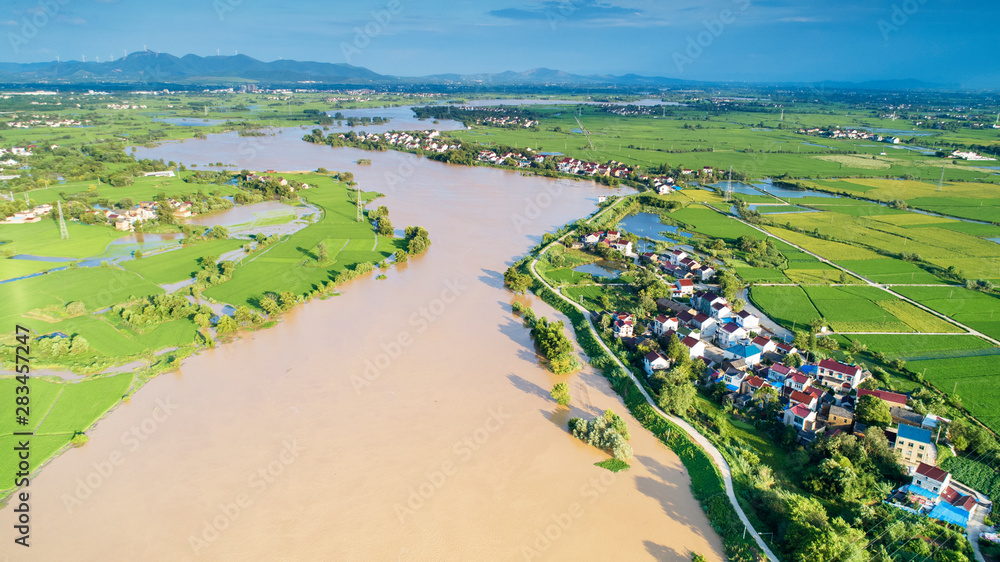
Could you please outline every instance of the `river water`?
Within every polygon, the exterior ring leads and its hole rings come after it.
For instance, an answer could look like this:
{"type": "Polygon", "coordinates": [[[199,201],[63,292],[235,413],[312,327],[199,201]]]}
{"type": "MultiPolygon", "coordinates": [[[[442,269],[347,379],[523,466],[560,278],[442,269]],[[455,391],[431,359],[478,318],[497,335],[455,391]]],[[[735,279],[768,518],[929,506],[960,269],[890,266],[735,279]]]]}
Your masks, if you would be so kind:
{"type": "MultiPolygon", "coordinates": [[[[427,226],[434,243],[428,253],[389,271],[387,280],[360,279],[342,287],[342,295],[296,308],[278,325],[185,360],[179,372],[158,377],[97,425],[87,445],[59,456],[32,483],[32,560],[195,560],[272,559],[295,560],[689,560],[692,551],[723,560],[722,545],[690,491],[689,479],[678,458],[630,417],[604,379],[591,369],[559,378],[540,367],[529,335],[509,310],[514,297],[502,287],[502,271],[550,230],[595,210],[597,196],[610,190],[588,182],[523,177],[512,171],[450,166],[398,152],[373,153],[308,145],[287,134],[257,151],[251,168],[276,170],[327,169],[352,171],[363,188],[383,192],[394,224],[427,226]],[[566,434],[569,416],[593,416],[608,407],[627,415],[636,456],[629,471],[616,475],[592,465],[608,456],[566,434]],[[558,408],[547,394],[552,384],[569,381],[573,398],[570,408],[558,408]],[[371,166],[353,165],[358,158],[371,158],[371,166]]],[[[235,159],[252,139],[220,134],[206,140],[141,149],[137,156],[200,164],[235,159]]],[[[543,302],[524,297],[541,315],[555,316],[543,302]]]]}

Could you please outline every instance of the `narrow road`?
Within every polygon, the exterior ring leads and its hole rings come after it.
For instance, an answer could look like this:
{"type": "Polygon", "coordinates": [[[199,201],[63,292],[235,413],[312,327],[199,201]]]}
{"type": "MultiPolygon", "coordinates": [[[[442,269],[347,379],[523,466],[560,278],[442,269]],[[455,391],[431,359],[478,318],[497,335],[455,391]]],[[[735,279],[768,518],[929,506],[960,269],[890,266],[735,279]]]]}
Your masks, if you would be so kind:
{"type": "MultiPolygon", "coordinates": [[[[715,446],[683,419],[668,414],[660,408],[636,378],[632,371],[623,363],[619,359],[602,340],[590,316],[590,312],[582,306],[565,297],[557,290],[546,282],[537,272],[535,267],[539,259],[535,258],[530,264],[529,269],[533,277],[539,281],[560,298],[574,307],[582,313],[587,320],[591,332],[607,354],[628,374],[649,405],[661,416],[672,422],[686,432],[691,439],[702,447],[709,455],[722,474],[727,495],[732,505],[746,529],[758,545],[771,561],[777,562],[777,558],[750,523],[735,496],[730,466],[715,446]]],[[[569,232],[547,246],[539,253],[539,257],[543,255],[555,244],[575,233],[575,230],[569,232]]],[[[611,205],[587,221],[587,224],[615,206],[611,205]]]]}
{"type": "Polygon", "coordinates": [[[796,249],[812,256],[820,261],[860,279],[870,286],[884,291],[903,301],[907,302],[968,332],[987,341],[996,346],[1000,347],[1000,341],[961,323],[918,302],[890,289],[889,285],[877,283],[867,278],[806,249],[767,231],[740,218],[730,215],[707,203],[701,203],[705,206],[731,219],[746,225],[762,233],[766,236],[774,238],[791,246],[796,249]]]}

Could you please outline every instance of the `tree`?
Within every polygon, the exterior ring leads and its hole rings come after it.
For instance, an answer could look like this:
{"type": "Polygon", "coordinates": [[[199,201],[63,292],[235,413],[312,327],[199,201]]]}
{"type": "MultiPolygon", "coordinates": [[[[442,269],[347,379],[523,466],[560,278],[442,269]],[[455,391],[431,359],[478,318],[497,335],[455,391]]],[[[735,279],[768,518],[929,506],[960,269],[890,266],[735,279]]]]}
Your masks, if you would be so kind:
{"type": "Polygon", "coordinates": [[[281,313],[281,309],[276,301],[271,295],[265,295],[260,300],[260,305],[263,310],[270,316],[275,316],[281,313]]]}
{"type": "Polygon", "coordinates": [[[317,246],[317,250],[318,262],[322,263],[326,262],[329,258],[328,250],[326,245],[324,242],[320,242],[317,246]]]}
{"type": "Polygon", "coordinates": [[[551,397],[560,405],[569,405],[571,398],[568,385],[561,382],[554,385],[550,393],[551,397]]]}
{"type": "Polygon", "coordinates": [[[238,326],[235,320],[231,317],[227,315],[223,315],[219,320],[216,327],[218,333],[221,334],[230,333],[234,332],[238,330],[238,326]]]}
{"type": "Polygon", "coordinates": [[[377,219],[377,230],[378,234],[384,236],[389,237],[393,236],[394,232],[393,226],[388,216],[382,216],[377,219]]]}
{"type": "Polygon", "coordinates": [[[744,300],[736,298],[732,303],[732,307],[733,312],[738,313],[742,311],[745,307],[747,303],[744,300]]]}
{"type": "Polygon", "coordinates": [[[783,365],[794,368],[800,368],[803,364],[803,358],[797,353],[788,353],[782,360],[783,365]]]}
{"type": "Polygon", "coordinates": [[[134,259],[136,259],[137,260],[142,258],[143,256],[142,251],[137,249],[137,250],[134,251],[134,259]]]}
{"type": "Polygon", "coordinates": [[[288,311],[296,305],[298,301],[297,297],[290,291],[285,291],[280,294],[278,299],[278,303],[282,311],[288,311]]]}
{"type": "Polygon", "coordinates": [[[855,410],[855,419],[867,425],[885,428],[892,424],[892,419],[889,407],[887,403],[876,396],[868,395],[864,395],[859,398],[855,410]]]}
{"type": "Polygon", "coordinates": [[[525,274],[521,274],[515,267],[509,267],[504,274],[505,285],[512,291],[517,294],[520,294],[526,292],[530,286],[532,280],[530,276],[525,274]]]}
{"type": "Polygon", "coordinates": [[[686,370],[675,367],[663,378],[658,404],[664,410],[679,416],[684,416],[693,404],[696,393],[695,385],[689,380],[686,370]]]}

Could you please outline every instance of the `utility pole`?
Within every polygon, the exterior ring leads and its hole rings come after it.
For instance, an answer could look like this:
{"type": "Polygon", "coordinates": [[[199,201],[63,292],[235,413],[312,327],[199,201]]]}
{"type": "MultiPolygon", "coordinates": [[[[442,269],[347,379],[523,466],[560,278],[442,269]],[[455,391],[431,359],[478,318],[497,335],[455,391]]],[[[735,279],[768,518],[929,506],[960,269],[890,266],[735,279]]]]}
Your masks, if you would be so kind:
{"type": "Polygon", "coordinates": [[[69,235],[67,227],[64,218],[63,212],[61,206],[61,201],[57,201],[57,206],[59,217],[60,233],[61,239],[65,240],[69,240],[69,235]]]}

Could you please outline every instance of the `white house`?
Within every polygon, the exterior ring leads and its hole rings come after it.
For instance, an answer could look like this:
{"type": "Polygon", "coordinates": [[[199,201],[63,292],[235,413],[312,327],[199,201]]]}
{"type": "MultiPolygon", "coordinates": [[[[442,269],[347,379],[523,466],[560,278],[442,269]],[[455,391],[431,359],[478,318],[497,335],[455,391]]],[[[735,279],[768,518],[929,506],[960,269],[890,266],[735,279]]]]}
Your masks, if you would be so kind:
{"type": "Polygon", "coordinates": [[[784,409],[783,418],[783,423],[803,431],[810,431],[815,428],[817,413],[800,404],[784,409]]]}
{"type": "Polygon", "coordinates": [[[668,358],[657,352],[653,351],[644,356],[644,367],[647,374],[651,376],[658,370],[664,370],[670,368],[670,361],[668,358]]]}
{"type": "Polygon", "coordinates": [[[667,331],[672,330],[676,331],[679,326],[678,318],[668,317],[664,315],[660,315],[653,319],[652,330],[656,335],[660,336],[664,335],[667,331]]]}
{"type": "Polygon", "coordinates": [[[830,359],[823,359],[817,366],[819,376],[829,380],[823,382],[829,386],[830,379],[835,379],[847,384],[852,388],[856,387],[864,380],[863,371],[861,367],[846,364],[830,359]]]}
{"type": "Polygon", "coordinates": [[[738,324],[748,331],[753,332],[759,331],[760,327],[760,319],[755,315],[754,315],[744,310],[736,314],[736,320],[738,324]]]}
{"type": "Polygon", "coordinates": [[[675,285],[674,294],[681,296],[689,296],[693,295],[694,289],[694,282],[689,279],[677,279],[675,285]]]}
{"type": "Polygon", "coordinates": [[[680,341],[682,344],[689,348],[689,354],[692,359],[703,357],[707,345],[702,341],[689,336],[680,341]]]}
{"type": "Polygon", "coordinates": [[[728,348],[734,346],[741,340],[746,339],[747,333],[743,328],[732,322],[728,322],[717,329],[716,334],[717,341],[722,348],[728,348]]]}

